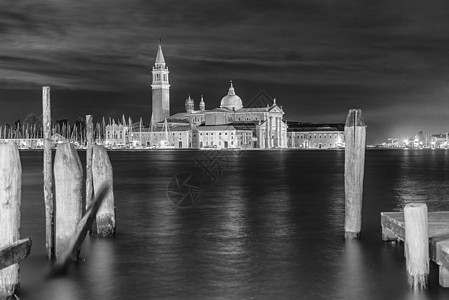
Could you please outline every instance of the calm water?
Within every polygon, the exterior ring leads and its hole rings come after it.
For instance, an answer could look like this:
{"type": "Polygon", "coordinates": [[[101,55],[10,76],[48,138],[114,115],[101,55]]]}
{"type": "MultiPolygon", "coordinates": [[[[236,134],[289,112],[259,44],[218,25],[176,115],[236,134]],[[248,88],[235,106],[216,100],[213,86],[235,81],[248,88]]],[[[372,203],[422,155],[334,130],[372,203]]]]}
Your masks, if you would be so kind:
{"type": "MultiPolygon", "coordinates": [[[[343,240],[344,208],[344,151],[281,151],[260,151],[228,152],[218,161],[227,169],[213,182],[196,164],[195,159],[202,159],[203,151],[109,152],[114,169],[114,187],[118,225],[116,237],[109,239],[88,237],[84,242],[81,255],[84,260],[73,266],[64,277],[48,278],[49,264],[45,257],[45,234],[42,183],[42,152],[21,152],[23,175],[21,235],[33,237],[32,255],[21,264],[22,299],[165,299],[170,298],[193,299],[406,299],[412,296],[407,286],[402,245],[396,246],[381,241],[380,211],[398,211],[409,201],[426,201],[430,210],[449,210],[449,151],[407,151],[373,150],[367,151],[365,179],[362,238],[358,241],[343,240]],[[179,172],[194,173],[202,182],[202,191],[199,203],[191,208],[178,208],[167,198],[167,186],[170,179],[179,172]]],[[[415,296],[419,299],[449,298],[449,291],[438,287],[438,268],[432,263],[431,291],[415,296]]],[[[80,152],[83,161],[86,152],[80,152]]]]}

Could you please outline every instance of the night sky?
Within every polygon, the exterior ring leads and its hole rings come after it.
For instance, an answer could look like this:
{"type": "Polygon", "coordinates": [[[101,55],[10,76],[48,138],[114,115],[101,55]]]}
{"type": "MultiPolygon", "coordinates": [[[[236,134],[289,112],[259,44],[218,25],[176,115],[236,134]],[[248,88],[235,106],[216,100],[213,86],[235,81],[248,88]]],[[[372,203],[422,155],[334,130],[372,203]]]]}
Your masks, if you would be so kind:
{"type": "Polygon", "coordinates": [[[41,114],[41,86],[50,85],[52,89],[52,111],[54,119],[71,118],[93,114],[95,122],[103,116],[120,118],[123,113],[137,121],[141,116],[147,124],[151,115],[151,69],[154,63],[159,38],[161,38],[165,59],[170,71],[171,113],[184,111],[184,101],[189,93],[198,102],[202,93],[208,109],[218,107],[232,80],[237,94],[242,98],[244,106],[261,90],[276,98],[278,104],[283,106],[286,120],[318,122],[344,122],[349,108],[361,108],[365,116],[368,143],[377,143],[392,137],[412,137],[420,129],[435,133],[449,131],[449,1],[359,1],[265,1],[164,1],[105,0],[87,1],[48,0],[34,1],[1,0],[0,5],[0,124],[23,118],[30,113],[41,114]]]}

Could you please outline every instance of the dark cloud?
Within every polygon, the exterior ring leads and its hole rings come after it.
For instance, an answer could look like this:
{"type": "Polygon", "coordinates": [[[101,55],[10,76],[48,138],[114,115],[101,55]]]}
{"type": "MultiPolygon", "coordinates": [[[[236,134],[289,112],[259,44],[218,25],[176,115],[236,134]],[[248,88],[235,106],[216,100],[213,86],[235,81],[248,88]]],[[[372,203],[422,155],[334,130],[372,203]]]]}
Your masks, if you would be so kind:
{"type": "Polygon", "coordinates": [[[321,122],[343,122],[349,108],[363,108],[369,128],[368,143],[378,142],[390,135],[413,135],[415,130],[449,131],[445,116],[449,109],[447,84],[449,71],[449,23],[446,13],[449,9],[449,2],[441,0],[425,3],[421,1],[333,1],[329,0],[289,1],[118,1],[23,0],[19,1],[5,0],[0,3],[0,112],[4,123],[40,110],[41,85],[52,85],[54,116],[73,118],[87,114],[119,116],[123,114],[149,119],[151,98],[150,75],[158,39],[162,38],[165,57],[171,73],[171,108],[173,113],[183,109],[185,96],[190,92],[197,100],[203,93],[208,107],[216,107],[227,90],[230,78],[234,80],[237,93],[248,102],[259,90],[265,90],[283,105],[287,119],[321,122]]]}

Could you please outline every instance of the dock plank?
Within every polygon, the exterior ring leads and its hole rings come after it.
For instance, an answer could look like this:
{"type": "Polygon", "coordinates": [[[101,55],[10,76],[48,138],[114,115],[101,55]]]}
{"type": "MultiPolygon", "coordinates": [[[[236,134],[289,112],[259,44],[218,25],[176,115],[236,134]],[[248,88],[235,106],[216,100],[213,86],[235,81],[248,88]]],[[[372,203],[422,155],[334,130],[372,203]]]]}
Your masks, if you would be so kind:
{"type": "Polygon", "coordinates": [[[30,236],[28,238],[20,240],[8,246],[0,248],[0,270],[10,266],[14,264],[18,263],[28,257],[31,251],[32,241],[30,236]]]}

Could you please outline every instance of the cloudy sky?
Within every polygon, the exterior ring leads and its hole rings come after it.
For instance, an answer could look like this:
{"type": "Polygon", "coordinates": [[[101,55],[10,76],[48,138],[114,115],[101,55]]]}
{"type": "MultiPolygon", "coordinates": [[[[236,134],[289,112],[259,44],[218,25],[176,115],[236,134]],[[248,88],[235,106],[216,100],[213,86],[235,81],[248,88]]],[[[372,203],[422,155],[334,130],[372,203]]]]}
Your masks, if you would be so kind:
{"type": "Polygon", "coordinates": [[[52,89],[52,110],[54,119],[69,118],[91,114],[98,119],[102,116],[119,117],[124,114],[136,120],[141,116],[147,123],[151,115],[151,68],[154,63],[158,40],[162,39],[164,55],[170,71],[171,113],[184,110],[184,101],[189,93],[197,101],[203,94],[207,108],[217,107],[226,93],[231,79],[245,106],[262,89],[276,99],[285,111],[286,120],[321,122],[344,122],[349,108],[362,108],[368,128],[368,143],[380,142],[390,137],[412,136],[421,129],[434,133],[449,131],[449,2],[445,0],[425,1],[365,1],[355,0],[323,1],[319,0],[297,1],[263,0],[229,1],[179,1],[95,0],[91,1],[59,0],[1,0],[0,5],[0,123],[22,119],[29,113],[41,114],[41,86],[50,85],[52,89]]]}

